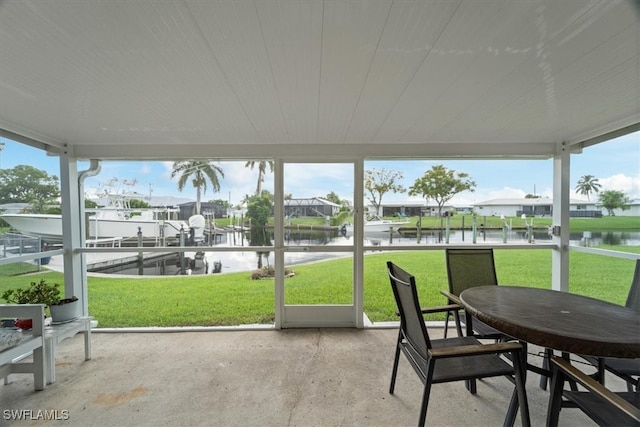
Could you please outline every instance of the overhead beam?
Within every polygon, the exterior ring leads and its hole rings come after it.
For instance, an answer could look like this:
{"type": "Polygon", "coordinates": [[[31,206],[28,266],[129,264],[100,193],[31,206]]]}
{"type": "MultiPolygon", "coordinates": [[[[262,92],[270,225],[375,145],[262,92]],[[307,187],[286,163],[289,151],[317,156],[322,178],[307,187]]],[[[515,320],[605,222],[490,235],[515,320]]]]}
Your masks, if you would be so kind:
{"type": "Polygon", "coordinates": [[[613,131],[602,134],[598,136],[583,140],[579,140],[578,142],[570,143],[573,146],[578,146],[582,149],[603,142],[607,141],[629,134],[640,131],[640,122],[634,124],[617,129],[613,131]]]}
{"type": "Polygon", "coordinates": [[[215,159],[234,160],[252,158],[269,158],[273,157],[292,158],[314,156],[341,159],[350,157],[363,158],[403,159],[420,158],[472,158],[481,159],[504,158],[552,158],[556,151],[556,143],[480,143],[400,143],[378,144],[240,144],[205,145],[195,144],[170,144],[82,145],[73,147],[74,156],[79,159],[153,160],[204,159],[215,159]]]}

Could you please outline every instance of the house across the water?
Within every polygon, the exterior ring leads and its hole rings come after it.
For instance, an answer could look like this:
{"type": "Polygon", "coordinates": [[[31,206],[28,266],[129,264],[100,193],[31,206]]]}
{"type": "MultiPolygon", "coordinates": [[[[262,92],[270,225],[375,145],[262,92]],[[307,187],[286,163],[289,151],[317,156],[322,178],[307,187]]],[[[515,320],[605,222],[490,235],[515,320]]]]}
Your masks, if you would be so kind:
{"type": "MultiPolygon", "coordinates": [[[[454,212],[459,215],[467,215],[473,213],[482,216],[492,216],[519,217],[523,215],[542,217],[552,215],[552,199],[547,197],[525,198],[493,199],[469,205],[459,206],[445,204],[442,209],[442,214],[454,212]]],[[[438,205],[427,204],[422,201],[414,202],[397,202],[383,203],[380,209],[382,216],[388,217],[393,216],[407,217],[412,216],[438,216],[438,205]]],[[[570,202],[570,218],[599,218],[609,214],[598,202],[573,199],[570,202]]],[[[615,209],[614,216],[640,216],[640,199],[632,199],[627,210],[615,209]]],[[[370,211],[375,208],[370,207],[370,211]]]]}
{"type": "Polygon", "coordinates": [[[322,198],[316,197],[304,198],[288,199],[284,200],[284,213],[286,217],[316,217],[318,216],[325,217],[338,215],[342,207],[341,205],[334,203],[322,198]]]}

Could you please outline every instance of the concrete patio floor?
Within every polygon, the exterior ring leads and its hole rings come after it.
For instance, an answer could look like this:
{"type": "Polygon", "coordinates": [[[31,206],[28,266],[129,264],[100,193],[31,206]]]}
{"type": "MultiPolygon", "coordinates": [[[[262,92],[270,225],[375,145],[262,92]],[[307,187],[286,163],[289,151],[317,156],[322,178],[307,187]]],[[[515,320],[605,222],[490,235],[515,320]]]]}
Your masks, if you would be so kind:
{"type": "MultiPolygon", "coordinates": [[[[85,361],[82,335],[65,341],[59,346],[56,361],[56,382],[42,391],[34,392],[32,376],[14,373],[10,385],[0,385],[0,425],[141,426],[411,426],[417,425],[422,389],[422,384],[405,359],[401,359],[395,394],[388,393],[397,329],[305,329],[287,330],[225,331],[213,330],[198,332],[93,333],[93,360],[85,361]],[[56,410],[57,421],[36,420],[40,410],[56,410]],[[27,416],[28,420],[12,420],[12,410],[27,416]]],[[[467,392],[462,382],[433,385],[427,417],[427,426],[498,426],[503,424],[513,387],[505,377],[480,381],[476,396],[467,392]]],[[[548,394],[538,387],[538,375],[529,374],[527,388],[533,426],[544,426],[548,394]]],[[[594,424],[576,409],[564,409],[561,414],[561,426],[583,426],[594,424]]],[[[429,328],[435,339],[442,334],[442,329],[429,328]]],[[[530,362],[540,358],[530,355],[530,362]]]]}

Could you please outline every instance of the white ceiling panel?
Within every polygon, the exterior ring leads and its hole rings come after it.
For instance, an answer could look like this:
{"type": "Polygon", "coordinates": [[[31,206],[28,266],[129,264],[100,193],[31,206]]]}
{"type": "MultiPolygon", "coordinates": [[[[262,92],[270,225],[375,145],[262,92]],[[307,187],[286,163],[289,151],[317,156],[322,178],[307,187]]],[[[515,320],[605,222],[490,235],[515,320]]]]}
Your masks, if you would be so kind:
{"type": "MultiPolygon", "coordinates": [[[[368,142],[376,139],[378,133],[382,126],[392,126],[393,119],[388,119],[416,76],[423,63],[428,56],[459,5],[459,2],[395,2],[389,12],[383,32],[358,103],[347,137],[347,141],[360,142],[368,142]]],[[[415,113],[419,115],[421,106],[417,105],[415,113]]]]}
{"type": "Polygon", "coordinates": [[[272,156],[327,154],[372,157],[386,156],[411,157],[478,155],[551,157],[563,141],[579,146],[640,128],[640,11],[636,0],[500,0],[418,1],[402,0],[234,1],[194,0],[172,1],[138,0],[132,2],[59,0],[0,0],[0,135],[50,145],[52,152],[64,146],[80,158],[170,158],[272,156]]]}
{"type": "Polygon", "coordinates": [[[389,1],[357,2],[326,2],[323,13],[322,60],[320,72],[320,98],[318,126],[318,141],[332,143],[344,141],[363,86],[367,79],[370,66],[375,56],[391,2],[389,1]]]}
{"type": "Polygon", "coordinates": [[[256,6],[261,25],[266,50],[269,57],[269,66],[278,95],[278,106],[282,113],[287,136],[283,142],[305,144],[317,142],[321,62],[323,9],[322,2],[280,2],[274,5],[268,2],[257,2],[256,6]],[[299,102],[302,98],[306,102],[299,102]]]}

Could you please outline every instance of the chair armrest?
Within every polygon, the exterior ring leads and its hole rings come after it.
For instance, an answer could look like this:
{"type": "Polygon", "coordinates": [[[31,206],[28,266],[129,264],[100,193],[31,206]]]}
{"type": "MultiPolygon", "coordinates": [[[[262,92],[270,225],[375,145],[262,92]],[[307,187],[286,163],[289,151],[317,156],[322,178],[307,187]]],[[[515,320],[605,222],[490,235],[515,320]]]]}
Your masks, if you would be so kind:
{"type": "Polygon", "coordinates": [[[456,295],[446,290],[440,290],[440,293],[445,296],[448,300],[453,302],[457,304],[463,309],[463,305],[459,297],[459,296],[456,295]]]}
{"type": "Polygon", "coordinates": [[[503,342],[505,343],[483,344],[448,347],[443,347],[430,349],[430,353],[433,358],[442,358],[488,354],[504,353],[516,351],[521,351],[523,348],[521,344],[516,342],[503,342]]]}
{"type": "Polygon", "coordinates": [[[550,361],[565,375],[583,386],[589,391],[597,395],[622,412],[639,422],[640,422],[640,409],[634,406],[622,398],[612,391],[606,388],[601,384],[585,373],[573,366],[568,361],[557,356],[553,356],[550,361]]]}
{"type": "Polygon", "coordinates": [[[421,308],[421,313],[425,314],[432,313],[436,313],[453,311],[457,311],[463,309],[457,304],[449,304],[447,305],[437,306],[421,308]]]}
{"type": "MultiPolygon", "coordinates": [[[[457,304],[450,304],[448,305],[438,306],[421,308],[421,313],[423,314],[436,313],[453,311],[457,311],[463,309],[457,304]]],[[[400,316],[400,314],[397,310],[395,315],[400,316]]]]}

